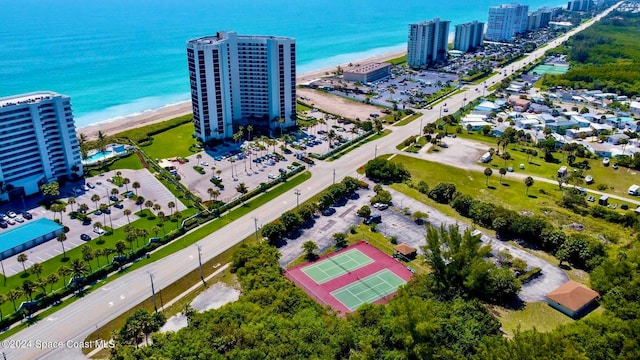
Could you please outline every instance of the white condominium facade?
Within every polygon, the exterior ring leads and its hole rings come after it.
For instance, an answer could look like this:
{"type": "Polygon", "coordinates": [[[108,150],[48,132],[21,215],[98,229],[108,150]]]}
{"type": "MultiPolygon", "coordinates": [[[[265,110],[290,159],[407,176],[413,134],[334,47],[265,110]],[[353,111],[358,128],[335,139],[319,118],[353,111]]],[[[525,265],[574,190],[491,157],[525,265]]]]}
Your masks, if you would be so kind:
{"type": "Polygon", "coordinates": [[[528,5],[523,5],[516,3],[511,3],[498,6],[490,7],[489,12],[487,28],[485,38],[489,41],[511,41],[516,34],[522,33],[527,31],[528,21],[528,5]]]}
{"type": "Polygon", "coordinates": [[[219,32],[215,35],[194,39],[187,42],[187,53],[195,130],[197,137],[204,141],[233,137],[234,127],[250,124],[255,127],[273,129],[296,125],[295,39],[283,37],[238,35],[234,32],[219,32]]]}
{"type": "Polygon", "coordinates": [[[448,50],[448,38],[450,21],[441,21],[438,17],[433,20],[410,24],[408,38],[407,61],[410,67],[419,68],[437,62],[445,62],[448,50]]]}
{"type": "Polygon", "coordinates": [[[10,196],[29,195],[39,192],[40,185],[56,180],[61,177],[81,176],[83,171],[80,151],[75,129],[70,98],[53,92],[43,91],[0,98],[0,182],[0,200],[9,200],[10,196]]]}
{"type": "Polygon", "coordinates": [[[454,49],[465,52],[482,46],[484,34],[484,23],[473,20],[475,21],[457,25],[455,27],[454,49]]]}

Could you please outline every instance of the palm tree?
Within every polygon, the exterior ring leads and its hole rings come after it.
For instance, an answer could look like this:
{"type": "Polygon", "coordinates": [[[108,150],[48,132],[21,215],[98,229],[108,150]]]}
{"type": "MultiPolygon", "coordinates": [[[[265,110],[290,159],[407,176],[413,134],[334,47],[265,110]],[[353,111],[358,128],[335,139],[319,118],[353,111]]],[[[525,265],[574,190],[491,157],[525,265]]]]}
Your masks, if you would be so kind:
{"type": "Polygon", "coordinates": [[[67,239],[67,237],[65,233],[61,233],[57,235],[57,241],[60,242],[63,250],[63,258],[66,258],[66,253],[64,245],[64,241],[68,240],[67,239]]]}
{"type": "Polygon", "coordinates": [[[78,208],[80,212],[85,213],[89,210],[89,208],[87,204],[81,203],[83,204],[79,204],[78,208]]]}
{"type": "Polygon", "coordinates": [[[95,258],[95,255],[92,248],[89,246],[84,246],[82,249],[82,257],[84,261],[86,261],[89,268],[89,271],[93,271],[92,270],[90,262],[92,260],[95,258]]]}
{"type": "Polygon", "coordinates": [[[48,275],[45,280],[46,284],[50,285],[50,292],[53,292],[53,285],[59,281],[59,277],[57,274],[53,273],[52,273],[48,275]]]}
{"type": "Polygon", "coordinates": [[[3,316],[1,309],[1,307],[8,299],[8,297],[6,295],[2,294],[0,294],[0,321],[2,320],[3,316]]]}
{"type": "MultiPolygon", "coordinates": [[[[136,235],[144,240],[146,238],[147,238],[149,233],[147,229],[137,229],[136,234],[136,235]]],[[[136,246],[138,246],[137,242],[137,238],[136,241],[136,246]]]]}
{"type": "MultiPolygon", "coordinates": [[[[126,232],[125,240],[130,243],[130,253],[133,253],[134,250],[133,243],[135,241],[137,242],[137,234],[135,230],[133,228],[126,232]]],[[[137,248],[137,243],[136,245],[137,248]]]]}
{"type": "Polygon", "coordinates": [[[213,195],[213,193],[214,189],[212,188],[208,188],[207,190],[207,194],[208,193],[210,197],[210,201],[212,201],[213,195]]]}
{"type": "Polygon", "coordinates": [[[106,248],[102,250],[102,255],[105,256],[107,263],[109,262],[109,255],[113,253],[114,250],[110,248],[106,248]]]}
{"type": "Polygon", "coordinates": [[[334,140],[337,136],[334,130],[330,130],[327,135],[328,140],[328,145],[330,148],[333,142],[333,138],[334,140]]]}
{"type": "Polygon", "coordinates": [[[97,270],[101,269],[100,268],[100,263],[99,258],[104,255],[104,250],[99,248],[94,251],[95,258],[97,261],[97,270]]]}
{"type": "Polygon", "coordinates": [[[145,207],[149,209],[151,209],[152,208],[154,204],[151,200],[147,200],[144,204],[145,207]]]}
{"type": "Polygon", "coordinates": [[[97,139],[98,147],[102,152],[106,151],[106,136],[107,136],[104,132],[100,131],[98,131],[97,135],[97,139]]]}
{"type": "Polygon", "coordinates": [[[158,214],[159,221],[158,226],[162,228],[163,234],[164,235],[166,236],[166,233],[164,228],[163,223],[165,220],[165,216],[164,212],[160,211],[158,214]]]}
{"type": "Polygon", "coordinates": [[[153,206],[153,210],[157,213],[156,214],[161,210],[161,205],[157,203],[156,202],[153,206]]]}
{"type": "Polygon", "coordinates": [[[137,199],[136,203],[139,205],[140,209],[140,211],[142,211],[142,207],[144,203],[145,199],[143,196],[139,196],[137,199]]]}
{"type": "Polygon", "coordinates": [[[507,169],[503,167],[499,169],[500,179],[500,184],[502,184],[502,177],[507,173],[507,169]]]}
{"type": "MultiPolygon", "coordinates": [[[[75,280],[75,279],[82,280],[87,272],[86,264],[84,262],[79,259],[74,259],[71,264],[71,275],[74,280],[75,280]]],[[[75,284],[77,288],[77,290],[80,290],[80,282],[76,280],[76,281],[74,281],[75,284]]]]}
{"type": "Polygon", "coordinates": [[[159,232],[160,232],[160,228],[158,226],[154,226],[152,229],[152,230],[154,233],[155,237],[157,237],[159,232]]]}
{"type": "Polygon", "coordinates": [[[180,219],[182,218],[182,214],[178,211],[177,211],[174,216],[176,218],[177,222],[177,227],[179,230],[180,224],[180,219]]]}
{"type": "Polygon", "coordinates": [[[123,255],[126,248],[126,244],[124,241],[120,240],[115,244],[115,248],[116,252],[120,255],[123,255]]]}
{"type": "Polygon", "coordinates": [[[251,134],[253,131],[253,126],[250,124],[249,124],[246,129],[247,129],[248,135],[248,141],[251,141],[251,134]]]}
{"type": "Polygon", "coordinates": [[[78,142],[80,150],[81,156],[83,160],[87,158],[88,157],[86,144],[88,139],[87,140],[87,136],[83,133],[79,133],[78,138],[78,142]]]}
{"type": "Polygon", "coordinates": [[[175,203],[171,201],[172,202],[169,202],[167,206],[168,206],[168,207],[172,213],[173,216],[173,212],[172,209],[176,207],[175,203]]]}
{"type": "Polygon", "coordinates": [[[199,152],[196,156],[196,157],[198,161],[198,165],[201,165],[201,162],[202,156],[199,152]]]}
{"type": "Polygon", "coordinates": [[[43,270],[43,265],[40,263],[35,263],[30,267],[30,271],[34,274],[35,274],[38,279],[40,279],[40,275],[41,275],[44,269],[43,270]]]}
{"type": "MultiPolygon", "coordinates": [[[[95,222],[93,225],[93,228],[96,229],[100,229],[102,230],[103,224],[99,222],[95,222]]],[[[102,238],[101,240],[102,231],[101,230],[99,233],[99,241],[101,242],[102,238]]]]}
{"type": "Polygon", "coordinates": [[[111,195],[115,196],[119,194],[119,190],[116,188],[112,188],[110,192],[111,194],[111,195]]]}
{"type": "Polygon", "coordinates": [[[71,270],[70,268],[66,266],[63,266],[59,268],[57,272],[59,276],[62,276],[63,280],[63,284],[66,288],[67,283],[66,280],[66,276],[71,275],[71,270]]]}
{"type": "Polygon", "coordinates": [[[102,212],[103,216],[103,221],[106,225],[106,214],[108,207],[108,205],[103,203],[102,202],[99,206],[99,210],[102,212]]]}
{"type": "Polygon", "coordinates": [[[96,209],[98,209],[98,201],[100,201],[100,196],[96,194],[93,194],[91,197],[91,201],[93,201],[95,205],[96,209]]]}
{"type": "Polygon", "coordinates": [[[129,209],[125,209],[123,212],[123,213],[127,218],[129,226],[130,224],[130,219],[129,217],[132,213],[133,212],[129,209]]]}
{"type": "Polygon", "coordinates": [[[524,179],[524,183],[526,187],[526,194],[528,197],[528,191],[529,187],[531,187],[534,183],[534,179],[530,176],[529,176],[524,179]]]}
{"type": "Polygon", "coordinates": [[[128,178],[123,178],[122,182],[125,186],[126,192],[130,191],[128,189],[128,184],[130,183],[130,179],[128,178]]]}
{"type": "Polygon", "coordinates": [[[28,297],[31,302],[32,300],[32,295],[35,290],[36,286],[34,282],[28,279],[26,279],[22,284],[21,288],[23,293],[28,297]]]}
{"type": "Polygon", "coordinates": [[[27,274],[26,270],[25,263],[28,259],[28,256],[25,254],[23,253],[19,255],[18,254],[17,261],[22,264],[23,268],[24,275],[25,274],[27,274]]]}
{"type": "Polygon", "coordinates": [[[22,297],[22,292],[18,289],[13,289],[7,294],[7,298],[11,301],[12,301],[14,309],[14,312],[17,311],[16,302],[16,300],[20,299],[21,295],[22,297]]]}
{"type": "Polygon", "coordinates": [[[135,191],[136,195],[136,197],[138,196],[137,189],[139,189],[141,186],[139,182],[135,181],[134,183],[133,181],[132,187],[135,191]]]}
{"type": "Polygon", "coordinates": [[[236,191],[241,194],[241,200],[244,205],[244,196],[248,191],[248,189],[245,183],[241,183],[236,186],[236,191]]]}
{"type": "Polygon", "coordinates": [[[488,180],[490,176],[491,176],[493,172],[491,168],[489,167],[488,167],[484,170],[484,174],[486,177],[486,184],[488,187],[488,180]]]}
{"type": "Polygon", "coordinates": [[[76,203],[76,199],[73,197],[69,197],[67,201],[67,202],[70,206],[71,208],[72,213],[73,211],[73,205],[76,203]]]}

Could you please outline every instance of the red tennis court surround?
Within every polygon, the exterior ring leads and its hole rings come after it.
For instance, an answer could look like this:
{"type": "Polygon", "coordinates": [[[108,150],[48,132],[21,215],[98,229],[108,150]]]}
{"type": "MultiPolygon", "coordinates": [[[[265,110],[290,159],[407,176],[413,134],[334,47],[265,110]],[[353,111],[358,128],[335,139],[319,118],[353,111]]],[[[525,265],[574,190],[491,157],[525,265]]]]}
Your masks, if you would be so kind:
{"type": "MultiPolygon", "coordinates": [[[[351,289],[369,287],[371,286],[364,280],[386,269],[405,282],[410,280],[412,273],[405,265],[372,246],[365,241],[361,241],[344,249],[321,257],[314,262],[301,264],[285,271],[285,276],[306,292],[313,299],[324,305],[328,305],[339,312],[345,314],[354,311],[349,309],[350,304],[344,304],[331,294],[347,292],[351,289]],[[339,262],[348,257],[338,255],[348,252],[353,253],[354,248],[375,261],[353,269],[349,271],[350,267],[344,267],[341,275],[324,282],[319,283],[302,270],[308,267],[314,266],[325,261],[335,263],[342,268],[339,262]],[[362,286],[350,286],[355,284],[362,284],[362,286]]],[[[375,299],[372,303],[385,303],[394,295],[395,291],[389,294],[381,292],[379,298],[375,299]]],[[[378,293],[373,287],[369,293],[378,293]]]]}

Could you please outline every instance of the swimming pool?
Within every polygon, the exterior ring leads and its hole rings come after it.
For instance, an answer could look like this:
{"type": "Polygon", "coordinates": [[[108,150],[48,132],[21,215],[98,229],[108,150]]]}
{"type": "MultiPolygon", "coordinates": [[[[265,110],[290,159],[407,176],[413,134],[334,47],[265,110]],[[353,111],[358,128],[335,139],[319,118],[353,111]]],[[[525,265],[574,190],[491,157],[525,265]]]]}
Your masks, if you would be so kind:
{"type": "Polygon", "coordinates": [[[4,259],[13,255],[27,250],[44,242],[56,237],[58,233],[64,232],[63,226],[55,222],[45,218],[40,219],[29,221],[22,225],[13,228],[0,231],[0,259],[4,259]]]}
{"type": "Polygon", "coordinates": [[[105,160],[115,156],[113,151],[105,151],[103,152],[101,151],[87,157],[84,161],[86,163],[90,164],[95,163],[99,161],[105,160]]]}

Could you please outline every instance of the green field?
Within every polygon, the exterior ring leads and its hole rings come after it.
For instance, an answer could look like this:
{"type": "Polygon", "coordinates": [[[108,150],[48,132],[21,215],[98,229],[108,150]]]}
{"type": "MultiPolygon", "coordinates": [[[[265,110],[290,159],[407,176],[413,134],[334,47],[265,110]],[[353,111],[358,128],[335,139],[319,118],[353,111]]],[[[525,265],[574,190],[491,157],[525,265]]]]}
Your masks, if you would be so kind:
{"type": "MultiPolygon", "coordinates": [[[[506,166],[504,160],[495,155],[490,165],[496,172],[502,167],[513,167],[516,172],[549,179],[554,179],[560,166],[567,166],[570,170],[575,169],[567,164],[567,152],[557,152],[553,154],[558,163],[553,163],[545,162],[543,150],[534,147],[515,144],[508,144],[507,151],[510,155],[512,159],[506,161],[506,166]],[[532,149],[538,151],[538,156],[530,158],[531,164],[527,160],[527,154],[521,151],[525,149],[532,149]],[[520,164],[526,165],[524,170],[519,169],[520,164]]],[[[598,185],[603,184],[607,185],[607,193],[613,194],[630,198],[627,192],[629,186],[633,184],[640,184],[640,178],[635,170],[621,167],[616,170],[609,166],[604,166],[601,159],[588,159],[590,168],[584,172],[584,175],[592,175],[594,179],[594,183],[589,185],[586,184],[580,185],[588,189],[598,190],[598,185]]],[[[466,130],[456,135],[460,137],[487,144],[487,149],[492,148],[497,149],[497,138],[488,137],[478,133],[467,134],[466,130]]],[[[584,159],[580,158],[576,158],[576,163],[581,163],[584,159]]],[[[581,169],[575,168],[578,172],[581,169]]]]}
{"type": "Polygon", "coordinates": [[[191,150],[193,145],[197,144],[196,139],[192,136],[194,133],[194,127],[192,123],[186,123],[153,136],[153,143],[150,145],[142,148],[142,150],[154,159],[161,159],[175,157],[187,157],[196,153],[191,150]]]}
{"type": "Polygon", "coordinates": [[[546,302],[525,303],[524,309],[514,310],[498,307],[494,307],[491,311],[500,321],[504,330],[508,336],[513,336],[516,331],[524,331],[534,329],[543,332],[549,332],[561,325],[572,323],[574,320],[548,305],[546,302]]]}
{"type": "MultiPolygon", "coordinates": [[[[489,186],[485,185],[486,178],[482,172],[457,168],[406,156],[399,155],[394,157],[392,161],[396,163],[402,163],[411,173],[413,183],[424,180],[432,187],[439,182],[451,182],[455,184],[458,191],[470,195],[476,199],[501,205],[512,210],[521,212],[527,211],[541,216],[557,226],[567,226],[577,222],[585,226],[584,232],[594,236],[601,235],[607,238],[618,239],[622,246],[633,238],[630,230],[608,222],[588,216],[580,216],[567,209],[560,207],[557,203],[562,194],[557,185],[548,183],[536,182],[529,190],[528,197],[523,181],[510,179],[508,174],[503,177],[502,185],[499,181],[499,175],[495,170],[488,181],[489,186]]],[[[446,214],[464,220],[471,221],[462,217],[447,205],[439,204],[405,184],[393,184],[393,188],[400,191],[442,211],[446,214]]]]}

